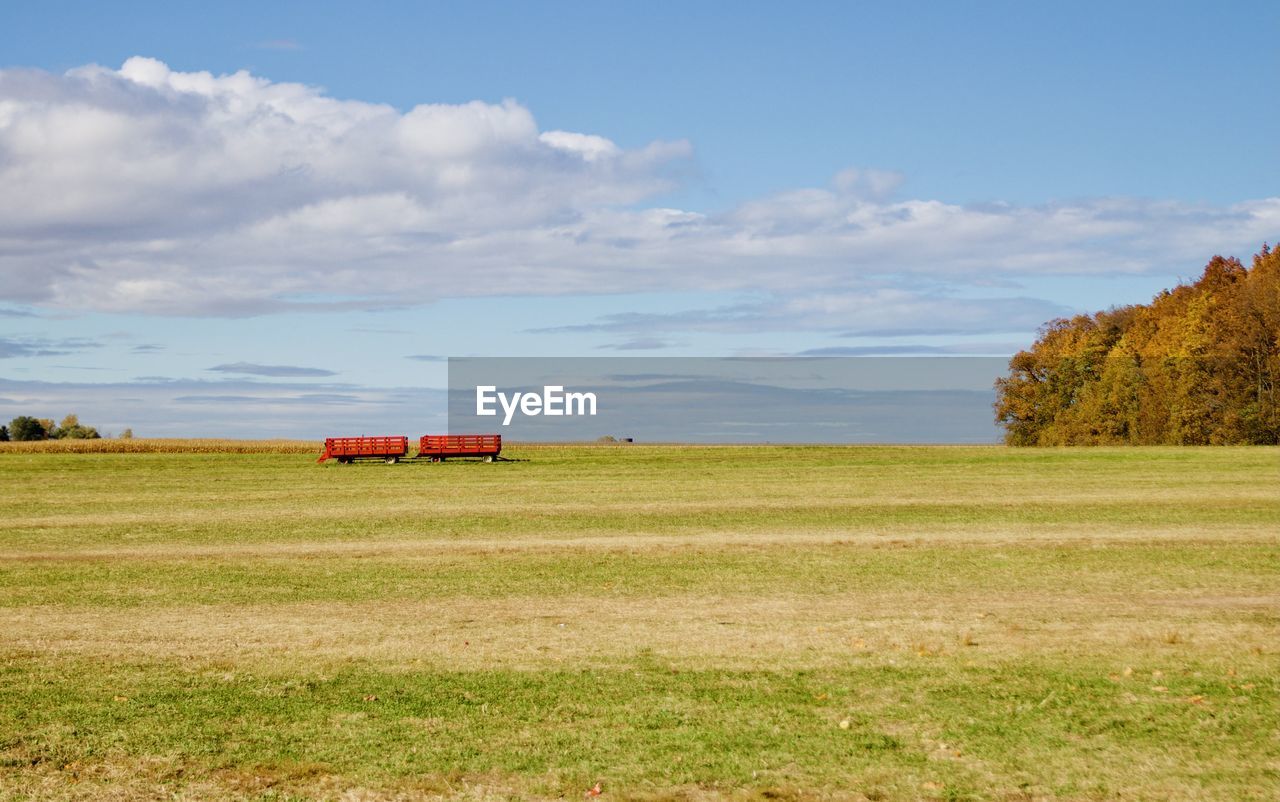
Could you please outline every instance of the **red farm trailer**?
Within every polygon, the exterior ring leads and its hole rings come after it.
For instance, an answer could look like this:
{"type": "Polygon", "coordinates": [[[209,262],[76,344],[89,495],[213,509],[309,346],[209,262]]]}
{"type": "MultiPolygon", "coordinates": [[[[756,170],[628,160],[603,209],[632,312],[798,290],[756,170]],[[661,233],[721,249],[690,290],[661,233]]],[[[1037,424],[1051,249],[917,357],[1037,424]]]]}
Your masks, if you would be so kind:
{"type": "Polygon", "coordinates": [[[388,463],[394,463],[406,456],[408,449],[408,438],[404,436],[379,436],[375,437],[354,437],[326,438],[324,452],[317,461],[321,463],[332,458],[341,463],[350,463],[358,459],[380,459],[388,463]]]}
{"type": "Polygon", "coordinates": [[[502,446],[501,435],[489,434],[487,435],[425,435],[420,438],[418,458],[426,458],[434,462],[442,461],[450,457],[467,457],[480,458],[487,463],[498,459],[502,446]]]}

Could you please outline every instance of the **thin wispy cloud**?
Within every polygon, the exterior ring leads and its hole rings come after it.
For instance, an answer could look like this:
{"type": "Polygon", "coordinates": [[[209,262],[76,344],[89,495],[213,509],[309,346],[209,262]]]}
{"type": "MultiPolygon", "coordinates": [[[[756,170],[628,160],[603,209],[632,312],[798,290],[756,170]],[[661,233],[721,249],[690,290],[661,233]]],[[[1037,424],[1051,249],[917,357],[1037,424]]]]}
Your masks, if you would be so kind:
{"type": "Polygon", "coordinates": [[[332,404],[345,405],[367,403],[359,396],[351,394],[327,393],[301,393],[294,395],[190,395],[176,396],[173,402],[185,404],[252,405],[252,406],[273,405],[303,405],[332,404]]]}
{"type": "Polygon", "coordinates": [[[416,432],[442,428],[445,391],[420,388],[358,387],[333,383],[307,383],[250,379],[199,380],[147,377],[127,381],[81,382],[24,381],[0,377],[0,407],[7,416],[22,414],[56,418],[73,409],[104,431],[117,431],[127,426],[143,437],[180,436],[215,433],[222,436],[319,438],[341,434],[416,432]]]}
{"type": "Polygon", "coordinates": [[[627,351],[647,351],[667,349],[673,347],[674,343],[665,339],[646,337],[642,337],[615,343],[609,343],[597,347],[602,350],[627,351]]]}
{"type": "Polygon", "coordinates": [[[1004,342],[979,342],[942,345],[914,344],[890,344],[859,346],[837,346],[808,349],[797,353],[796,356],[819,357],[910,356],[942,355],[951,356],[975,356],[1010,355],[1024,347],[1026,343],[1004,342]]]}
{"type": "Polygon", "coordinates": [[[254,43],[253,47],[260,50],[283,51],[299,51],[304,49],[302,45],[294,39],[286,38],[277,38],[273,39],[264,40],[254,43]]]}
{"type": "Polygon", "coordinates": [[[211,371],[231,374],[283,378],[331,377],[337,375],[335,371],[317,368],[286,365],[268,365],[245,362],[238,362],[217,365],[206,369],[211,371]]]}
{"type": "Polygon", "coordinates": [[[0,337],[0,359],[11,358],[60,356],[77,353],[100,347],[100,343],[84,338],[5,337],[0,337]]]}
{"type": "Polygon", "coordinates": [[[747,333],[763,331],[805,331],[826,332],[842,336],[901,336],[979,334],[1035,329],[1045,321],[1070,312],[1061,305],[1033,298],[960,298],[901,289],[869,287],[860,291],[840,293],[781,294],[756,302],[664,313],[615,313],[599,317],[591,322],[533,329],[532,333],[556,334],[597,332],[651,335],[656,332],[694,332],[747,333]]]}

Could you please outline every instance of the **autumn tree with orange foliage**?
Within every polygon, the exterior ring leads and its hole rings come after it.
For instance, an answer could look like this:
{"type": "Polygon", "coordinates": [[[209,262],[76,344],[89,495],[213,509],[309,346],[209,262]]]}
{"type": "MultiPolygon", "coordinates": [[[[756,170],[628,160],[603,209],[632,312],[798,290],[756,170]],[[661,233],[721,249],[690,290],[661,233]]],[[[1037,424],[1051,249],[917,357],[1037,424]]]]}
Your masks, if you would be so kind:
{"type": "Polygon", "coordinates": [[[1280,252],[1265,245],[1247,268],[1236,258],[1213,257],[1198,280],[1160,293],[1150,304],[1124,307],[1048,322],[1030,350],[1018,352],[1010,361],[1010,375],[997,381],[996,418],[1005,428],[1009,445],[1132,445],[1280,444],[1280,252]]]}

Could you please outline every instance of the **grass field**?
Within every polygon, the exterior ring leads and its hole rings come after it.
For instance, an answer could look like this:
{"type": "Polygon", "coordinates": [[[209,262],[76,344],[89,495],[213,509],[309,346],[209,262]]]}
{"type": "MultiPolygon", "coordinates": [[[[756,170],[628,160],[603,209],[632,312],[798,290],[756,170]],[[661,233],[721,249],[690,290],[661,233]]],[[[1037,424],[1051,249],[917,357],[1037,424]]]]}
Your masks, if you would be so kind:
{"type": "Polygon", "coordinates": [[[0,799],[579,798],[598,781],[606,799],[1280,799],[1280,452],[1276,448],[1019,450],[953,447],[542,447],[511,448],[512,463],[315,465],[312,455],[279,453],[46,453],[7,447],[0,460],[0,799]]]}

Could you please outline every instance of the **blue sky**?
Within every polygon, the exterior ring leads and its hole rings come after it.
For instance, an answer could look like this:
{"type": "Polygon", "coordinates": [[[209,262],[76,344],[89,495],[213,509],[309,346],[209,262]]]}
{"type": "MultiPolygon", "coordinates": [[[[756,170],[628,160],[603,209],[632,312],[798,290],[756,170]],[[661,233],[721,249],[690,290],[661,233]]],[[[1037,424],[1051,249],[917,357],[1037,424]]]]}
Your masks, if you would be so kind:
{"type": "Polygon", "coordinates": [[[1245,256],[1280,235],[1278,7],[1272,3],[1161,3],[1111,4],[739,3],[216,4],[130,4],[128,14],[96,3],[27,4],[6,9],[0,56],[0,416],[77,412],[88,422],[150,434],[324,435],[323,426],[403,420],[396,393],[440,386],[440,356],[735,355],[923,350],[1002,355],[1030,342],[1039,323],[1056,315],[1146,300],[1221,252],[1245,256]]]}

